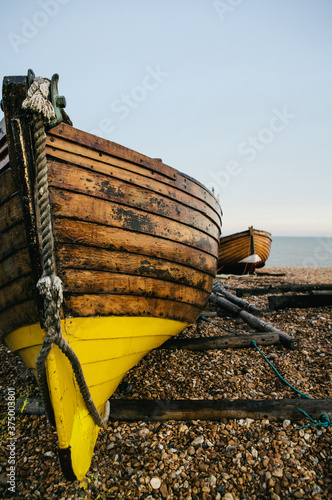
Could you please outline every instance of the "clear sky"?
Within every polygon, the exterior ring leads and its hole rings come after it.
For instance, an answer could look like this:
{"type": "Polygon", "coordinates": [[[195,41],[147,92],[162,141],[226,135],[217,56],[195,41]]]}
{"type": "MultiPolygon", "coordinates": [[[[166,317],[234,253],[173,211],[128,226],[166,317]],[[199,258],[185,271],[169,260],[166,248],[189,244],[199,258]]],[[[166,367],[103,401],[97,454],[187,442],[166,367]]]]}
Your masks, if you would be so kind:
{"type": "Polygon", "coordinates": [[[196,178],[218,194],[223,211],[223,234],[244,230],[250,225],[277,235],[332,236],[332,146],[331,135],[332,105],[332,0],[93,0],[0,0],[1,15],[0,46],[1,77],[9,75],[24,75],[30,67],[37,75],[51,77],[53,73],[60,73],[59,92],[67,98],[67,111],[75,126],[131,148],[149,156],[162,158],[164,162],[196,178]]]}

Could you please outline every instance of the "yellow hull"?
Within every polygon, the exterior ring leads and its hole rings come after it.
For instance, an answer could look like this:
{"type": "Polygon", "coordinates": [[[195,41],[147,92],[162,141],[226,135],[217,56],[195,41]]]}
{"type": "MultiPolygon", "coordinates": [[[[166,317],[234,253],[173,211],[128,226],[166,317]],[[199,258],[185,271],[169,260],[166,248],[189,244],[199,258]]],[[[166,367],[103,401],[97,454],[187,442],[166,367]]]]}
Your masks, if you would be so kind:
{"type": "MultiPolygon", "coordinates": [[[[168,319],[141,317],[95,317],[67,319],[62,321],[63,336],[75,352],[81,363],[84,375],[93,400],[100,414],[103,415],[106,402],[116,389],[124,375],[148,352],[164,343],[168,338],[181,332],[188,324],[168,319]]],[[[70,363],[63,353],[54,344],[47,359],[46,366],[49,389],[54,413],[63,468],[68,479],[82,479],[89,468],[99,429],[92,419],[87,410],[75,379],[70,363]]],[[[36,372],[35,365],[45,334],[38,323],[15,330],[6,337],[5,343],[14,352],[18,353],[27,367],[36,372]]]]}

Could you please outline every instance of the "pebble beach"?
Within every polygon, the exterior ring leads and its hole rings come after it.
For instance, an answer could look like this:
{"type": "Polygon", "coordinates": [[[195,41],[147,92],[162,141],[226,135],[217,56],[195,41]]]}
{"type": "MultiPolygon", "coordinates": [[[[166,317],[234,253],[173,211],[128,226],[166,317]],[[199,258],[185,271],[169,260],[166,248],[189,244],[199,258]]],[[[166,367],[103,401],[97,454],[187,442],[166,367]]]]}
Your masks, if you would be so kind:
{"type": "MultiPolygon", "coordinates": [[[[7,397],[11,388],[15,389],[15,397],[39,397],[39,390],[34,378],[15,355],[1,345],[0,390],[1,402],[0,498],[51,499],[181,499],[192,500],[325,499],[332,498],[332,426],[314,425],[305,415],[301,421],[236,419],[146,422],[109,421],[107,428],[100,431],[90,469],[85,479],[71,483],[64,479],[58,462],[56,433],[48,424],[45,415],[15,415],[15,493],[8,490],[8,460],[7,397]]],[[[117,390],[111,399],[157,399],[162,400],[183,399],[298,399],[301,403],[300,397],[279,379],[257,350],[250,348],[201,351],[178,351],[157,350],[151,352],[126,375],[123,391],[117,390]]],[[[244,299],[262,311],[262,319],[299,340],[300,348],[292,351],[279,344],[259,348],[289,384],[314,399],[329,399],[332,395],[332,306],[308,308],[292,308],[269,311],[267,295],[250,296],[244,299]]],[[[332,284],[332,268],[270,268],[261,269],[251,276],[220,276],[220,282],[231,288],[246,288],[285,284],[332,284]]],[[[210,301],[205,310],[218,313],[211,321],[203,321],[188,328],[178,337],[215,336],[227,334],[221,327],[243,334],[253,333],[253,328],[239,318],[234,318],[210,301]]]]}

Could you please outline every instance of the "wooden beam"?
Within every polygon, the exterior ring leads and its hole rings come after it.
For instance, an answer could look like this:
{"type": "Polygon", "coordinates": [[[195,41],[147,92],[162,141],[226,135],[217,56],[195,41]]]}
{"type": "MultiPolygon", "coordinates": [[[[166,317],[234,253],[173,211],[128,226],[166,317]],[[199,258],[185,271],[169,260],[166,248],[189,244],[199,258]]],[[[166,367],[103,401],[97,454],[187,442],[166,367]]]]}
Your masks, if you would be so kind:
{"type": "Polygon", "coordinates": [[[268,297],[269,307],[270,310],[275,310],[289,308],[297,308],[320,307],[325,306],[332,305],[332,291],[315,291],[317,292],[307,295],[284,295],[270,296],[268,297]]]}
{"type": "MultiPolygon", "coordinates": [[[[313,419],[318,421],[323,414],[327,414],[332,419],[332,399],[280,399],[274,400],[270,399],[262,400],[185,400],[136,400],[110,399],[110,421],[143,421],[188,420],[211,420],[252,418],[257,420],[266,419],[273,421],[282,421],[286,419],[295,421],[300,420],[305,420],[305,416],[299,409],[303,410],[313,419]]],[[[29,400],[22,410],[22,402],[25,398],[19,398],[16,404],[16,413],[42,414],[31,412],[40,410],[40,400],[29,400]]]]}
{"type": "Polygon", "coordinates": [[[280,340],[279,333],[270,333],[251,335],[242,335],[206,337],[185,338],[181,339],[175,338],[171,338],[157,349],[164,349],[171,350],[180,349],[197,351],[233,348],[247,348],[251,346],[251,341],[255,341],[257,345],[273,345],[279,343],[280,340]]]}
{"type": "Polygon", "coordinates": [[[313,290],[331,290],[332,284],[318,284],[314,285],[310,284],[287,284],[283,285],[282,284],[278,285],[271,285],[268,287],[246,288],[236,288],[236,295],[239,297],[254,295],[264,295],[273,293],[296,292],[309,292],[313,290]]]}
{"type": "Polygon", "coordinates": [[[302,409],[314,419],[318,420],[322,414],[327,414],[332,418],[332,400],[301,400],[297,399],[279,400],[272,400],[268,399],[266,400],[155,400],[110,400],[110,420],[127,420],[131,421],[142,420],[205,420],[236,419],[250,418],[255,419],[283,420],[287,419],[292,420],[301,420],[305,419],[304,414],[297,409],[302,409]]]}
{"type": "Polygon", "coordinates": [[[299,341],[282,331],[274,327],[269,323],[264,321],[261,319],[256,317],[227,300],[212,293],[210,296],[211,299],[221,307],[227,311],[235,315],[240,317],[249,324],[255,328],[261,331],[278,333],[280,337],[280,342],[287,347],[293,350],[299,348],[299,341]]]}
{"type": "Polygon", "coordinates": [[[242,299],[239,298],[226,290],[220,282],[215,282],[213,285],[213,292],[218,292],[222,294],[226,299],[232,302],[242,308],[253,314],[258,316],[262,314],[261,310],[250,304],[246,301],[242,299]]]}

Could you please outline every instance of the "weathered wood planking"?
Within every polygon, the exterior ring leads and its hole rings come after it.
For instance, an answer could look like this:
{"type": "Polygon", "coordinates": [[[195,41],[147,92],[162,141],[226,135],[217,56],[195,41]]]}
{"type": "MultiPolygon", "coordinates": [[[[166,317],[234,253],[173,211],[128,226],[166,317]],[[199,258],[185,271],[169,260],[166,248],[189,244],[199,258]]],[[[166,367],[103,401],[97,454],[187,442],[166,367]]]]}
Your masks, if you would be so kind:
{"type": "Polygon", "coordinates": [[[1,333],[0,337],[2,341],[5,337],[5,335],[16,329],[21,327],[24,325],[34,324],[40,320],[40,317],[38,312],[36,300],[34,299],[17,304],[5,309],[0,312],[0,317],[1,333]]]}
{"type": "Polygon", "coordinates": [[[15,184],[12,174],[12,172],[10,168],[6,168],[1,171],[0,176],[0,204],[2,204],[6,202],[17,190],[15,184]]]}
{"type": "Polygon", "coordinates": [[[0,311],[12,306],[33,298],[34,298],[34,283],[31,274],[20,277],[16,280],[10,282],[4,286],[0,290],[0,311]]]}
{"type": "Polygon", "coordinates": [[[90,169],[90,171],[71,165],[49,161],[49,184],[60,189],[66,186],[67,190],[114,202],[141,210],[145,212],[156,214],[180,222],[184,222],[187,224],[211,235],[217,240],[219,237],[219,229],[217,225],[205,216],[198,214],[196,210],[178,202],[146,188],[131,184],[115,178],[110,178],[104,174],[97,173],[90,169]]]}
{"type": "Polygon", "coordinates": [[[9,160],[8,144],[7,142],[5,120],[0,121],[0,263],[0,338],[13,329],[37,319],[37,312],[34,297],[34,285],[30,271],[30,258],[27,249],[28,243],[23,218],[24,218],[22,205],[9,160]]]}
{"type": "Polygon", "coordinates": [[[0,141],[7,140],[5,139],[6,135],[6,129],[5,118],[2,118],[1,122],[0,120],[0,141]]]}
{"type": "Polygon", "coordinates": [[[81,246],[83,245],[61,245],[56,252],[59,260],[58,271],[64,273],[66,269],[79,270],[94,270],[116,272],[122,275],[133,275],[145,277],[155,277],[163,280],[182,284],[195,287],[207,292],[212,288],[213,277],[195,269],[191,269],[181,264],[171,262],[153,257],[126,252],[122,252],[100,248],[81,246]]]}
{"type": "Polygon", "coordinates": [[[70,317],[74,317],[105,316],[109,315],[120,316],[132,316],[155,317],[166,318],[188,323],[194,322],[201,310],[203,306],[188,304],[168,299],[140,296],[135,299],[132,295],[113,295],[109,294],[99,294],[71,295],[67,296],[64,305],[65,314],[70,317]]]}
{"type": "Polygon", "coordinates": [[[87,245],[86,253],[89,254],[92,248],[109,249],[115,251],[123,251],[131,253],[140,254],[143,259],[146,256],[159,258],[168,261],[185,265],[189,268],[193,268],[209,275],[214,276],[213,270],[215,266],[216,258],[202,251],[195,248],[191,248],[179,242],[175,246],[172,241],[141,233],[138,238],[136,233],[117,227],[113,227],[81,221],[67,219],[65,227],[60,219],[54,219],[53,226],[56,232],[59,243],[68,243],[74,246],[79,245],[87,245]]]}
{"type": "Polygon", "coordinates": [[[64,291],[68,293],[79,294],[100,294],[107,293],[116,295],[121,294],[126,294],[136,296],[144,296],[175,300],[181,302],[192,304],[200,306],[205,305],[210,294],[192,287],[182,285],[159,279],[115,273],[110,273],[103,271],[74,270],[66,269],[58,274],[64,283],[64,291]]]}
{"type": "MultiPolygon", "coordinates": [[[[181,175],[174,170],[166,168],[166,176],[160,170],[160,162],[152,162],[156,169],[152,180],[150,165],[137,165],[138,157],[122,151],[126,160],[116,158],[110,156],[111,150],[104,154],[63,139],[63,130],[70,135],[71,131],[64,125],[60,138],[53,135],[48,139],[49,172],[50,197],[54,219],[56,241],[70,241],[71,245],[56,245],[57,270],[64,284],[66,313],[74,316],[78,308],[89,309],[91,315],[119,314],[130,315],[136,314],[164,317],[160,300],[168,301],[163,306],[174,311],[174,318],[190,322],[195,319],[199,309],[206,305],[216,267],[216,257],[220,229],[214,220],[205,214],[204,210],[211,214],[211,209],[197,199],[183,191],[183,185],[175,192],[168,184],[176,178],[178,183],[181,175]],[[166,260],[155,258],[156,240],[166,260]],[[189,315],[186,320],[178,308],[183,303],[189,315]],[[71,164],[59,163],[59,159],[64,159],[64,153],[71,160],[71,164]],[[67,223],[70,230],[76,228],[76,236],[68,236],[67,223]],[[201,265],[194,269],[192,252],[198,261],[201,265]],[[110,163],[116,163],[118,177],[114,176],[114,167],[110,163]],[[105,235],[101,239],[94,234],[95,230],[105,235]],[[81,166],[82,158],[86,158],[90,161],[81,166]],[[185,249],[185,260],[179,251],[185,249]],[[114,228],[118,237],[113,242],[114,228]],[[77,232],[78,224],[85,232],[77,232]],[[103,297],[103,305],[98,297],[101,293],[103,297]],[[205,207],[201,212],[194,206],[205,207]],[[200,269],[205,260],[204,272],[200,269]],[[132,302],[128,302],[128,296],[132,296],[132,302]],[[182,262],[177,262],[180,253],[182,262]],[[127,174],[125,181],[120,177],[127,174]],[[136,184],[132,184],[134,175],[136,184]]],[[[186,179],[186,186],[191,183],[191,190],[201,194],[202,186],[186,179]]],[[[213,217],[219,222],[220,214],[214,211],[213,217]]],[[[86,135],[81,133],[85,141],[86,135]]]]}
{"type": "Polygon", "coordinates": [[[6,259],[12,254],[28,246],[27,237],[23,221],[5,231],[0,231],[0,260],[6,259]]]}
{"type": "Polygon", "coordinates": [[[2,261],[0,268],[0,287],[4,286],[12,281],[17,279],[24,275],[26,275],[31,271],[30,263],[30,259],[28,251],[26,247],[18,252],[14,253],[2,261]]]}
{"type": "Polygon", "coordinates": [[[185,244],[190,247],[197,248],[206,252],[212,255],[216,254],[218,247],[218,241],[202,232],[183,223],[179,223],[161,216],[149,213],[106,200],[98,199],[85,195],[64,190],[59,190],[50,186],[50,195],[53,217],[70,218],[74,218],[79,220],[92,222],[113,227],[120,227],[130,231],[136,232],[138,237],[142,234],[149,234],[158,238],[162,238],[185,244]]]}
{"type": "Polygon", "coordinates": [[[0,206],[0,231],[4,231],[19,222],[23,220],[23,215],[21,203],[18,195],[15,195],[6,202],[0,206]]]}

